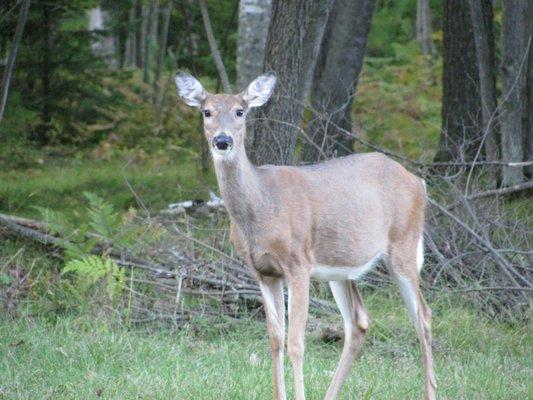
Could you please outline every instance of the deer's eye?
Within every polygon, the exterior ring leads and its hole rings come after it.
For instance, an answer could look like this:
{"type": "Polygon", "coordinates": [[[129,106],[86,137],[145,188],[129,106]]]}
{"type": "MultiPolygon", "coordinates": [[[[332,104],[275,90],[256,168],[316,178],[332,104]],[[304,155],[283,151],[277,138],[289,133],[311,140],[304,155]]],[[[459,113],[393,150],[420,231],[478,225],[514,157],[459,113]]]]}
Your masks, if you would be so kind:
{"type": "Polygon", "coordinates": [[[204,110],[203,112],[204,116],[208,118],[209,117],[211,117],[211,111],[209,110],[204,110]]]}
{"type": "Polygon", "coordinates": [[[239,117],[243,117],[244,113],[244,110],[243,109],[240,109],[236,110],[236,116],[239,117]]]}

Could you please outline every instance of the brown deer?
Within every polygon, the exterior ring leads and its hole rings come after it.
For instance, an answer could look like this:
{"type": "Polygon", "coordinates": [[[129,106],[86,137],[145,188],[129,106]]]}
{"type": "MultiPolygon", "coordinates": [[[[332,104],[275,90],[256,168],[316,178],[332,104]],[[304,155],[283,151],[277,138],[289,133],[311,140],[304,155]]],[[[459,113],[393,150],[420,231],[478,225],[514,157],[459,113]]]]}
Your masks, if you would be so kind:
{"type": "Polygon", "coordinates": [[[308,312],[310,279],[328,281],[344,322],[344,345],[338,366],[324,399],[336,399],[369,327],[369,318],[355,283],[381,259],[385,260],[400,289],[421,344],[425,374],[425,400],[435,399],[435,381],[431,344],[431,312],[419,290],[419,276],[423,261],[423,231],[426,196],[424,182],[396,162],[379,153],[356,154],[302,167],[268,165],[257,167],[251,164],[245,150],[246,115],[250,109],[265,104],[274,90],[276,78],[272,72],[257,77],[241,94],[209,94],[192,75],[180,72],[175,79],[180,97],[189,105],[200,109],[203,115],[204,132],[213,157],[219,187],[231,221],[231,239],[238,253],[255,272],[262,294],[273,362],[273,394],[275,399],[286,399],[283,365],[285,334],[285,309],[283,289],[284,280],[288,289],[288,328],[287,349],[293,368],[296,400],[305,399],[303,368],[304,341],[308,312]]]}

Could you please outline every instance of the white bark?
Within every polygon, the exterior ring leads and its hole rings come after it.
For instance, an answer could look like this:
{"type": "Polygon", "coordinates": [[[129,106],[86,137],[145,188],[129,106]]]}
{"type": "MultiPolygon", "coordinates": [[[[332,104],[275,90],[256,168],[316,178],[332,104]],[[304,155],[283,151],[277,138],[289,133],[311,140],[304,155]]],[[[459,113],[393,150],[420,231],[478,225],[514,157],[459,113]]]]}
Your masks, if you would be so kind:
{"type": "Polygon", "coordinates": [[[91,51],[97,56],[103,58],[108,67],[114,69],[118,68],[118,61],[116,55],[116,44],[113,35],[107,34],[106,31],[106,25],[110,18],[108,13],[99,7],[91,9],[88,13],[88,25],[89,31],[98,32],[102,34],[100,38],[94,41],[91,45],[91,51]]]}
{"type": "Polygon", "coordinates": [[[262,73],[264,56],[270,18],[272,0],[241,0],[239,4],[238,38],[237,45],[237,87],[238,91],[242,90],[256,77],[262,73]]]}
{"type": "Polygon", "coordinates": [[[418,0],[417,3],[416,26],[417,39],[421,45],[422,53],[426,55],[430,55],[434,53],[434,47],[433,43],[431,39],[432,31],[432,22],[431,11],[429,5],[429,0],[418,0]]]}

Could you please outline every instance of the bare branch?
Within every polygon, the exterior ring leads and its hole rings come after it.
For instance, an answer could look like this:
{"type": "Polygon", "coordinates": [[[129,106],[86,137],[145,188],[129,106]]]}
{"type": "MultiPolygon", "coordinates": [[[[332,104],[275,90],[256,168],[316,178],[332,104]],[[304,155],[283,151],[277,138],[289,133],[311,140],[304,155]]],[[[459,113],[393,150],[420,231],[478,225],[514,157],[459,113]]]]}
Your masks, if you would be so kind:
{"type": "Polygon", "coordinates": [[[212,55],[216,65],[225,93],[232,93],[232,89],[229,80],[223,61],[220,54],[216,40],[213,33],[212,26],[207,8],[206,1],[204,0],[198,0],[207,37],[211,50],[212,55]]]}
{"type": "Polygon", "coordinates": [[[31,0],[24,0],[20,13],[15,32],[15,34],[11,48],[9,53],[8,60],[4,75],[2,81],[2,86],[0,96],[0,123],[1,123],[7,101],[8,93],[14,66],[21,38],[23,33],[27,18],[31,0]]]}

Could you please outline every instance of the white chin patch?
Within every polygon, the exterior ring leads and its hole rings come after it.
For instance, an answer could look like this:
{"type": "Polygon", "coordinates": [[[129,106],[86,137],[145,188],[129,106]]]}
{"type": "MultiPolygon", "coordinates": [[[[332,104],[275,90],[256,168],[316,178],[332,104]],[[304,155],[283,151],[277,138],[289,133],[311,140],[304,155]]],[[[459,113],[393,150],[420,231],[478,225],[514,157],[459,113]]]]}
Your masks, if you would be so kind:
{"type": "Polygon", "coordinates": [[[220,150],[213,146],[211,149],[213,156],[214,160],[228,160],[232,159],[235,153],[233,146],[225,150],[220,150]]]}

